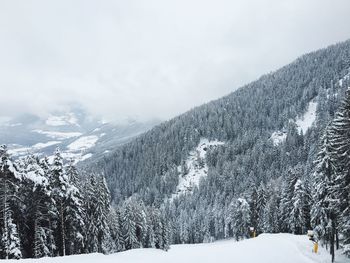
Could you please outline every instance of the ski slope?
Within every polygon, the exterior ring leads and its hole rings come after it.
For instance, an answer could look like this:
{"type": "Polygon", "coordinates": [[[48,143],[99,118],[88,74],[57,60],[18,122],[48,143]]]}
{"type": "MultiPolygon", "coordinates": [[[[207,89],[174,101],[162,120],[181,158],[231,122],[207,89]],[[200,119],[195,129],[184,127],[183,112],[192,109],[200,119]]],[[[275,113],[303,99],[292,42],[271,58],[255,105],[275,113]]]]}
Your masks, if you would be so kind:
{"type": "MultiPolygon", "coordinates": [[[[35,260],[30,259],[26,260],[20,260],[20,262],[60,263],[150,263],[193,263],[197,262],[202,263],[290,263],[326,263],[330,262],[330,257],[328,252],[321,247],[318,254],[312,253],[312,244],[306,236],[297,236],[289,234],[263,234],[256,238],[237,242],[230,240],[221,241],[205,244],[183,245],[173,245],[168,252],[154,249],[137,249],[110,255],[95,254],[70,256],[58,258],[46,258],[35,260]]],[[[350,262],[343,256],[338,254],[336,262],[341,263],[350,262]]],[[[14,260],[13,262],[19,262],[14,260]]]]}

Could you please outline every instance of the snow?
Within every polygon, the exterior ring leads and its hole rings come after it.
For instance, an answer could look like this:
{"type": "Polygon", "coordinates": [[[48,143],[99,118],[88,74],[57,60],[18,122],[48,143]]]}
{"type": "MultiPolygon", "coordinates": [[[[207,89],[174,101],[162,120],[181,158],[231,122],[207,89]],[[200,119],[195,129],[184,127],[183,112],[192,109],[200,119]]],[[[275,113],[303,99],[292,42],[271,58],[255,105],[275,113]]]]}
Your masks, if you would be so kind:
{"type": "Polygon", "coordinates": [[[79,132],[65,132],[49,131],[37,130],[33,130],[33,132],[34,132],[45,135],[48,137],[55,139],[66,139],[80,136],[83,134],[79,132]]]}
{"type": "MultiPolygon", "coordinates": [[[[295,124],[296,122],[297,128],[299,133],[306,133],[309,128],[313,125],[316,119],[316,116],[317,102],[311,101],[310,102],[304,115],[296,119],[295,124]]],[[[276,131],[274,132],[273,132],[270,138],[272,141],[274,146],[278,146],[286,140],[287,134],[285,131],[276,131]]]]}
{"type": "MultiPolygon", "coordinates": [[[[331,259],[329,253],[320,245],[318,254],[312,253],[313,244],[308,239],[306,235],[298,236],[290,234],[263,234],[255,238],[237,242],[230,240],[219,241],[212,243],[184,245],[173,245],[168,252],[155,249],[137,249],[109,255],[96,254],[49,258],[21,260],[12,260],[6,261],[16,263],[20,262],[57,263],[93,263],[97,262],[102,263],[190,263],[198,262],[203,263],[211,263],[215,262],[224,263],[232,263],[232,262],[245,263],[330,263],[331,259]]],[[[341,263],[350,262],[342,255],[337,255],[336,262],[341,263]]]]}
{"type": "Polygon", "coordinates": [[[283,131],[275,131],[277,132],[273,132],[270,138],[272,141],[274,146],[277,146],[283,142],[284,142],[287,136],[287,133],[283,131]]]}
{"type": "Polygon", "coordinates": [[[7,160],[6,163],[7,166],[9,171],[15,176],[15,178],[19,179],[20,181],[22,178],[22,174],[18,172],[13,163],[11,160],[7,160]]]}
{"type": "Polygon", "coordinates": [[[60,126],[73,125],[77,125],[78,120],[77,119],[73,113],[69,113],[66,115],[58,116],[50,115],[45,122],[47,124],[45,125],[54,126],[60,126]]]}
{"type": "Polygon", "coordinates": [[[92,153],[88,153],[88,154],[83,155],[80,159],[79,161],[83,161],[87,159],[92,157],[93,156],[92,153]]]}
{"type": "Polygon", "coordinates": [[[20,147],[16,146],[16,148],[10,148],[13,146],[9,145],[9,148],[8,153],[11,155],[18,156],[27,154],[31,150],[30,147],[20,147]]]}
{"type": "Polygon", "coordinates": [[[79,138],[75,141],[68,145],[67,148],[72,151],[81,151],[85,150],[94,146],[98,140],[98,136],[94,135],[90,135],[92,136],[84,136],[79,138]]]}
{"type": "Polygon", "coordinates": [[[48,182],[47,178],[38,174],[34,171],[29,172],[25,173],[25,177],[32,181],[33,182],[35,186],[33,187],[44,185],[46,185],[48,182]]]}
{"type": "Polygon", "coordinates": [[[316,114],[317,102],[315,102],[311,101],[308,106],[307,110],[303,116],[302,116],[296,120],[296,124],[298,128],[299,133],[303,132],[304,133],[311,127],[316,119],[316,114]]]}
{"type": "Polygon", "coordinates": [[[59,141],[48,141],[50,142],[42,143],[38,143],[32,146],[31,148],[34,148],[34,150],[37,150],[45,148],[51,146],[56,145],[62,143],[59,141]]]}
{"type": "Polygon", "coordinates": [[[45,143],[39,143],[35,144],[30,147],[24,147],[20,145],[15,144],[9,145],[9,148],[8,153],[15,156],[19,156],[28,154],[30,152],[38,151],[47,147],[59,144],[62,143],[59,141],[49,141],[45,143]]]}
{"type": "Polygon", "coordinates": [[[210,142],[208,139],[202,138],[200,142],[195,150],[190,152],[189,156],[185,164],[187,171],[185,175],[183,170],[181,172],[181,166],[178,167],[178,171],[180,172],[179,179],[179,183],[177,187],[176,192],[172,195],[171,200],[183,194],[192,192],[193,188],[199,184],[201,178],[205,177],[208,172],[208,167],[205,159],[208,148],[222,145],[225,143],[215,140],[210,142]]]}

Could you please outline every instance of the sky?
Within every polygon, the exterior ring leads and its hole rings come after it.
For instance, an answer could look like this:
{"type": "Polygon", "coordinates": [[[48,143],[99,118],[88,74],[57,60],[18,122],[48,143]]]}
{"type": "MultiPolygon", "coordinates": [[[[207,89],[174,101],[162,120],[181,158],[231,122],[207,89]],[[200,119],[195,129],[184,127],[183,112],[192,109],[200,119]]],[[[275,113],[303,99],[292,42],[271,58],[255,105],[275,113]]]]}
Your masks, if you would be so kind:
{"type": "Polygon", "coordinates": [[[232,0],[116,0],[112,1],[70,0],[49,1],[45,0],[2,0],[0,4],[0,116],[11,116],[24,113],[45,115],[54,110],[63,110],[72,104],[80,104],[92,114],[111,120],[134,118],[141,120],[158,119],[168,119],[201,104],[223,96],[269,72],[276,70],[303,54],[350,38],[350,0],[232,0]]]}

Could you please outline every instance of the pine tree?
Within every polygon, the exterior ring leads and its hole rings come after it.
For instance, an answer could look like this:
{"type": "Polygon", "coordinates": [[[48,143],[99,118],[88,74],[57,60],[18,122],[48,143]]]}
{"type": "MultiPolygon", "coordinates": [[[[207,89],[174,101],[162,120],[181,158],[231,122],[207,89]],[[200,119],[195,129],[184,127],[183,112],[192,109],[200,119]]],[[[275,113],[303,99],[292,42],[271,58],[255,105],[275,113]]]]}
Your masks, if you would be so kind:
{"type": "Polygon", "coordinates": [[[50,183],[52,186],[52,194],[54,199],[56,203],[57,211],[57,216],[53,219],[57,221],[57,227],[55,230],[55,235],[56,243],[58,251],[61,256],[66,256],[66,232],[65,225],[66,217],[65,213],[67,196],[69,187],[68,178],[65,172],[63,164],[63,159],[61,156],[60,150],[57,148],[54,153],[53,163],[50,166],[50,183]]]}
{"type": "Polygon", "coordinates": [[[110,212],[110,196],[105,180],[103,176],[98,176],[92,175],[86,183],[86,187],[84,193],[85,221],[86,228],[85,235],[85,240],[86,250],[90,253],[96,252],[103,253],[109,253],[105,249],[104,243],[109,233],[108,217],[110,212]]]}
{"type": "Polygon", "coordinates": [[[9,208],[10,207],[5,206],[2,211],[3,217],[3,226],[1,238],[1,242],[0,251],[3,256],[4,259],[18,259],[22,258],[22,254],[20,248],[20,242],[19,235],[18,233],[16,224],[13,222],[12,217],[12,213],[9,208]]]}
{"type": "Polygon", "coordinates": [[[280,193],[273,191],[270,194],[269,198],[267,199],[264,211],[262,220],[263,232],[268,233],[274,233],[281,232],[281,225],[283,224],[283,220],[281,216],[281,211],[279,210],[280,204],[282,201],[279,196],[280,193]]]}
{"type": "Polygon", "coordinates": [[[158,220],[155,208],[153,207],[149,207],[147,210],[147,232],[146,236],[145,247],[150,248],[155,248],[156,246],[155,228],[155,224],[156,226],[158,220]]]}
{"type": "Polygon", "coordinates": [[[57,220],[57,227],[55,233],[57,247],[60,255],[73,254],[82,252],[83,242],[83,233],[82,229],[84,226],[82,204],[81,195],[79,189],[73,185],[70,181],[71,174],[67,175],[59,149],[56,149],[54,156],[52,165],[50,165],[50,182],[52,186],[52,194],[57,206],[57,217],[54,219],[57,220]]]}
{"type": "Polygon", "coordinates": [[[291,230],[293,234],[305,234],[307,230],[306,228],[307,224],[307,216],[305,212],[307,205],[307,194],[303,183],[299,178],[295,183],[293,196],[291,201],[293,206],[290,216],[289,223],[290,230],[291,230]]]}
{"type": "Polygon", "coordinates": [[[250,212],[249,205],[245,199],[241,198],[238,198],[231,206],[231,225],[233,232],[233,234],[237,241],[244,238],[248,238],[249,237],[250,217],[250,212]]]}
{"type": "Polygon", "coordinates": [[[0,257],[6,259],[18,259],[22,257],[20,246],[20,240],[17,228],[17,226],[13,220],[13,216],[12,201],[16,198],[16,194],[17,188],[21,179],[21,176],[12,162],[7,152],[7,147],[3,145],[0,148],[0,214],[0,220],[1,218],[0,227],[1,240],[0,245],[0,257]]]}
{"type": "Polygon", "coordinates": [[[66,173],[68,181],[68,186],[65,204],[65,227],[67,234],[67,254],[79,254],[83,252],[84,242],[84,235],[83,230],[85,226],[84,220],[85,212],[83,208],[83,204],[81,190],[78,186],[79,182],[79,175],[77,170],[74,164],[74,160],[70,160],[68,165],[66,168],[66,173]]]}
{"type": "Polygon", "coordinates": [[[283,181],[281,196],[280,210],[281,212],[281,230],[284,232],[291,232],[291,228],[290,221],[293,209],[294,209],[293,196],[294,196],[295,186],[301,176],[301,166],[297,166],[293,168],[289,168],[288,173],[284,183],[283,181]]]}
{"type": "Polygon", "coordinates": [[[333,194],[332,199],[330,199],[330,205],[335,212],[331,220],[332,229],[336,239],[335,241],[337,248],[339,247],[338,234],[340,228],[344,238],[344,242],[346,253],[350,256],[350,213],[349,209],[350,205],[350,91],[348,90],[344,100],[332,124],[331,129],[332,160],[335,164],[335,182],[330,187],[333,194]]]}
{"type": "Polygon", "coordinates": [[[98,230],[98,238],[97,236],[98,244],[98,252],[102,253],[106,253],[109,251],[105,251],[102,246],[103,243],[108,234],[109,230],[108,225],[108,215],[110,211],[110,194],[104,177],[103,176],[99,176],[97,180],[97,185],[96,192],[95,194],[97,198],[96,199],[97,201],[95,209],[95,223],[98,230]]]}
{"type": "Polygon", "coordinates": [[[266,206],[267,198],[266,194],[266,190],[263,184],[261,184],[258,189],[257,194],[257,202],[256,206],[257,212],[257,223],[256,230],[258,234],[263,232],[264,224],[264,211],[266,206]]]}
{"type": "Polygon", "coordinates": [[[112,240],[114,241],[115,247],[116,252],[124,251],[125,250],[124,246],[124,242],[123,237],[121,231],[121,221],[119,209],[116,209],[112,207],[110,210],[108,217],[108,222],[109,230],[112,240]]]}
{"type": "Polygon", "coordinates": [[[35,155],[30,155],[19,161],[22,169],[23,178],[21,188],[21,196],[26,202],[22,209],[22,213],[25,215],[24,219],[26,227],[25,236],[24,248],[27,252],[27,256],[37,258],[47,256],[53,256],[51,243],[52,232],[50,225],[51,212],[55,210],[55,204],[53,199],[51,196],[51,191],[49,183],[48,176],[42,168],[39,160],[35,155]]]}
{"type": "Polygon", "coordinates": [[[170,244],[169,235],[170,235],[169,231],[169,227],[168,223],[165,218],[161,218],[161,233],[162,244],[161,249],[165,250],[166,252],[170,248],[170,244]]]}
{"type": "Polygon", "coordinates": [[[133,205],[131,198],[125,202],[123,209],[122,218],[122,228],[124,237],[125,247],[126,249],[130,249],[139,248],[140,246],[139,242],[137,238],[136,229],[136,223],[133,205]]]}
{"type": "Polygon", "coordinates": [[[332,213],[329,201],[330,201],[332,193],[330,191],[330,186],[334,180],[335,165],[331,157],[331,153],[332,151],[330,141],[330,131],[327,127],[323,136],[322,135],[320,150],[318,154],[317,158],[315,162],[316,166],[315,171],[313,177],[313,204],[311,210],[311,222],[318,237],[319,238],[327,238],[328,235],[327,230],[328,223],[330,214],[332,213]]]}

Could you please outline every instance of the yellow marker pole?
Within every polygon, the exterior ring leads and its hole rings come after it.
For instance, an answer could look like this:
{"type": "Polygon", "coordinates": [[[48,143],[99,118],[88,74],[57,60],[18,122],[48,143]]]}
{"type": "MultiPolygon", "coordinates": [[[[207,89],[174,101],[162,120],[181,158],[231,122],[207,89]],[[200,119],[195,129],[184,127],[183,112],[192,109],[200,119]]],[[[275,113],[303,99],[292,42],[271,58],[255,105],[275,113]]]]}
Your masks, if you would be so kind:
{"type": "Polygon", "coordinates": [[[314,245],[314,253],[316,253],[317,255],[318,249],[318,242],[315,242],[314,245]]]}
{"type": "Polygon", "coordinates": [[[253,238],[257,237],[256,236],[256,231],[254,229],[253,234],[253,238]]]}

